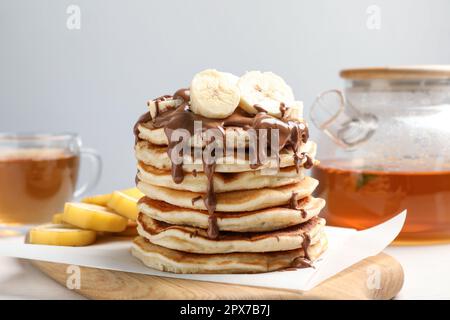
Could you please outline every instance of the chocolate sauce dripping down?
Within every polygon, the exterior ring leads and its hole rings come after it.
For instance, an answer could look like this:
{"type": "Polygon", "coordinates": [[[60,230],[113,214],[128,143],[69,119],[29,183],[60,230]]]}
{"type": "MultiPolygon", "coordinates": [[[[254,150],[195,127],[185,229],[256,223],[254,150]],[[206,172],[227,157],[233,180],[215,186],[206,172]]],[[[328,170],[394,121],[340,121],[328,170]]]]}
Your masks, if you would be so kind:
{"type": "Polygon", "coordinates": [[[301,215],[301,216],[304,220],[307,216],[307,214],[306,210],[302,209],[300,209],[301,215]]]}
{"type": "MultiPolygon", "coordinates": [[[[172,162],[171,171],[172,178],[173,180],[176,184],[180,184],[184,179],[183,163],[182,162],[177,164],[177,163],[172,162]]],[[[175,142],[169,139],[169,142],[167,152],[170,159],[173,150],[180,142],[181,141],[175,142]]],[[[166,132],[170,130],[171,129],[165,128],[165,130],[164,130],[166,134],[167,135],[171,136],[171,131],[170,133],[166,132]]],[[[179,152],[179,157],[183,157],[183,150],[182,148],[179,152]]]]}
{"type": "Polygon", "coordinates": [[[306,169],[309,169],[313,167],[314,166],[314,162],[312,158],[305,152],[302,152],[299,156],[297,152],[294,152],[294,165],[295,163],[297,173],[298,173],[300,168],[302,165],[303,158],[307,160],[303,163],[303,167],[306,169]]]}
{"type": "MultiPolygon", "coordinates": [[[[208,223],[208,227],[207,231],[208,237],[214,239],[219,236],[219,229],[217,223],[217,218],[214,212],[215,212],[217,203],[217,199],[214,190],[214,175],[216,163],[215,162],[215,154],[210,155],[214,158],[212,163],[206,163],[205,158],[202,158],[203,162],[203,169],[205,174],[207,178],[207,185],[206,194],[204,198],[204,204],[207,209],[209,214],[208,223]]],[[[213,138],[207,145],[210,145],[215,143],[213,138]]]]}
{"type": "Polygon", "coordinates": [[[196,230],[190,234],[190,238],[193,238],[198,236],[198,230],[196,230]]]}
{"type": "MultiPolygon", "coordinates": [[[[286,147],[291,148],[294,154],[294,163],[298,172],[301,165],[300,156],[298,155],[298,151],[302,143],[306,143],[309,138],[309,132],[307,126],[302,122],[298,122],[282,119],[281,120],[267,114],[267,113],[260,105],[254,105],[254,108],[259,112],[254,116],[254,120],[251,127],[256,130],[265,129],[268,131],[268,138],[271,134],[271,130],[278,129],[279,139],[279,151],[286,147]]],[[[283,108],[283,117],[287,109],[284,104],[280,104],[280,112],[283,108]]],[[[269,144],[269,149],[272,150],[272,146],[269,144]]]]}
{"type": "Polygon", "coordinates": [[[299,210],[302,218],[305,219],[307,215],[307,212],[303,209],[298,207],[298,193],[294,192],[293,191],[290,199],[289,202],[289,208],[293,209],[294,210],[299,210]]]}
{"type": "Polygon", "coordinates": [[[310,261],[310,257],[309,256],[308,251],[311,241],[311,239],[309,235],[310,234],[304,233],[303,236],[302,248],[304,252],[304,258],[310,261]]]}
{"type": "Polygon", "coordinates": [[[305,233],[301,236],[303,237],[302,248],[304,252],[304,256],[295,258],[291,263],[291,268],[306,268],[313,267],[310,257],[308,253],[308,250],[311,243],[311,239],[309,235],[310,234],[305,233]]]}
{"type": "Polygon", "coordinates": [[[303,152],[301,156],[306,158],[306,162],[303,165],[305,169],[309,169],[313,167],[314,163],[313,159],[305,152],[303,152]]]}
{"type": "Polygon", "coordinates": [[[204,171],[207,178],[207,182],[206,195],[204,198],[204,202],[205,206],[210,214],[213,214],[216,209],[217,199],[216,200],[216,195],[214,191],[214,185],[213,180],[215,169],[215,163],[209,164],[205,164],[207,163],[203,162],[204,171]]]}
{"type": "Polygon", "coordinates": [[[298,204],[298,200],[297,198],[298,194],[296,192],[292,192],[291,197],[289,201],[289,207],[292,209],[297,209],[298,204]]]}
{"type": "Polygon", "coordinates": [[[306,259],[303,257],[297,257],[293,261],[292,260],[291,267],[285,270],[290,271],[292,271],[296,269],[307,268],[313,267],[312,262],[307,259],[306,259]]]}
{"type": "Polygon", "coordinates": [[[208,225],[207,234],[209,238],[214,239],[218,238],[219,234],[219,230],[217,222],[217,216],[214,214],[213,214],[209,216],[208,221],[208,225]]]}
{"type": "Polygon", "coordinates": [[[192,206],[193,205],[197,202],[197,201],[202,199],[202,196],[198,196],[191,199],[192,206]]]}
{"type": "MultiPolygon", "coordinates": [[[[193,113],[189,111],[189,107],[186,102],[175,109],[164,112],[153,120],[152,124],[154,128],[164,128],[164,131],[169,143],[167,151],[170,159],[173,150],[178,144],[181,141],[175,141],[171,138],[174,131],[181,128],[185,129],[189,132],[192,137],[194,129],[194,120],[192,116],[186,118],[186,114],[192,115],[193,113]]],[[[184,179],[183,163],[176,164],[172,162],[172,178],[175,183],[181,183],[184,179]]],[[[182,157],[184,153],[181,148],[179,156],[182,157]]]]}

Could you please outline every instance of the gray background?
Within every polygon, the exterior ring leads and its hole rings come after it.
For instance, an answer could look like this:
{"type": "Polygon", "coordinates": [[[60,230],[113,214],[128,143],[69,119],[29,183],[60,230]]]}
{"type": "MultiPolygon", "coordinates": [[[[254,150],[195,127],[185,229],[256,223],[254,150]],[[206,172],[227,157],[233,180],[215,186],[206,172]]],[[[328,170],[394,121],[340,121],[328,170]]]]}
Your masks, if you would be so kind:
{"type": "Polygon", "coordinates": [[[96,191],[104,192],[133,185],[135,172],[132,127],[137,117],[146,110],[146,100],[188,85],[193,74],[203,69],[212,67],[239,75],[249,69],[270,70],[282,75],[293,88],[297,97],[309,105],[321,90],[343,86],[337,74],[342,67],[432,63],[437,64],[450,63],[450,0],[369,1],[363,0],[339,1],[236,0],[218,1],[205,0],[189,1],[101,1],[97,0],[75,1],[0,0],[0,131],[72,131],[80,133],[85,145],[97,149],[104,157],[104,174],[96,191]],[[68,4],[78,4],[81,9],[81,30],[67,30],[66,25],[68,4]],[[368,30],[366,8],[374,3],[381,8],[381,30],[368,30]]]}

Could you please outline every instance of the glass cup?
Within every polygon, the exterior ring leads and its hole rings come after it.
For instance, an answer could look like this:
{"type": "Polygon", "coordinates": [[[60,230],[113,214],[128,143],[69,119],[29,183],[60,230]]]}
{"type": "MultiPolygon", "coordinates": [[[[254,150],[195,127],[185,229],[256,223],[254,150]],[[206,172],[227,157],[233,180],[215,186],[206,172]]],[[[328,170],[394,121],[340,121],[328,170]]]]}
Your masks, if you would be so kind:
{"type": "Polygon", "coordinates": [[[91,190],[99,181],[102,165],[100,156],[94,150],[81,148],[81,140],[78,135],[69,133],[65,134],[15,133],[0,133],[0,226],[3,225],[4,234],[7,227],[29,225],[49,222],[54,214],[62,210],[65,202],[70,201],[73,197],[78,198],[91,190]],[[91,173],[88,180],[77,187],[77,181],[81,157],[87,159],[91,165],[91,173]]]}

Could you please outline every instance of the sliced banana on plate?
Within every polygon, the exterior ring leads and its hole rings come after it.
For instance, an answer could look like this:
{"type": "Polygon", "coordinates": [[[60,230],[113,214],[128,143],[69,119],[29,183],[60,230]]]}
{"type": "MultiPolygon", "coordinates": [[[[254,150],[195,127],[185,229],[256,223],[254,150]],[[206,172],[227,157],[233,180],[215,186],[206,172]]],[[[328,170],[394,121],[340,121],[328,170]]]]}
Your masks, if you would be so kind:
{"type": "Polygon", "coordinates": [[[80,228],[102,232],[120,232],[125,230],[129,220],[117,214],[111,210],[105,207],[97,205],[82,203],[66,203],[65,206],[62,218],[63,222],[80,228]]]}
{"type": "Polygon", "coordinates": [[[106,205],[111,197],[111,194],[100,194],[102,195],[89,196],[82,199],[81,202],[85,203],[98,205],[102,206],[106,206],[106,205]]]}
{"type": "Polygon", "coordinates": [[[111,209],[120,215],[134,221],[136,220],[138,215],[139,211],[137,207],[137,202],[139,199],[139,197],[134,197],[124,192],[118,191],[114,191],[112,196],[107,205],[111,209]]]}
{"type": "MultiPolygon", "coordinates": [[[[94,204],[102,206],[107,206],[107,204],[110,200],[112,196],[111,192],[110,194],[104,194],[85,197],[80,201],[84,203],[94,204]]],[[[130,188],[122,190],[119,191],[122,192],[130,196],[134,197],[139,198],[143,197],[143,194],[138,189],[134,187],[135,188],[130,188]]]]}
{"type": "Polygon", "coordinates": [[[131,197],[138,199],[142,198],[144,195],[140,190],[135,187],[133,188],[131,188],[118,191],[121,192],[131,197]]]}
{"type": "Polygon", "coordinates": [[[227,117],[232,114],[239,104],[240,98],[240,92],[236,82],[237,77],[231,74],[222,72],[212,69],[207,69],[195,75],[191,83],[190,90],[190,96],[191,104],[190,109],[195,113],[204,117],[222,119],[227,117]]]}
{"type": "Polygon", "coordinates": [[[96,241],[96,232],[91,230],[84,230],[63,224],[47,224],[32,228],[29,232],[28,237],[28,243],[35,244],[47,245],[66,246],[84,246],[92,244],[96,241]]]}
{"type": "Polygon", "coordinates": [[[53,215],[52,219],[52,223],[55,224],[59,224],[63,223],[62,218],[63,213],[57,213],[53,215]]]}
{"type": "Polygon", "coordinates": [[[265,110],[269,114],[276,117],[281,118],[283,111],[282,104],[288,108],[294,105],[295,98],[292,90],[281,77],[271,72],[250,71],[241,76],[237,84],[240,90],[240,107],[251,114],[255,114],[259,111],[255,108],[255,104],[265,110]]]}

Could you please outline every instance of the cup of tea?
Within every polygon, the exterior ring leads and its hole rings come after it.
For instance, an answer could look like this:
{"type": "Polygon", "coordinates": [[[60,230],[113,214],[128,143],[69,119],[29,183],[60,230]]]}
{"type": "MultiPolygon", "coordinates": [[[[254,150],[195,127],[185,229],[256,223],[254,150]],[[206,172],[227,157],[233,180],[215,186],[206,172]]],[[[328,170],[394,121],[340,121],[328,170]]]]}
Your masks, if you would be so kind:
{"type": "Polygon", "coordinates": [[[81,140],[77,134],[56,134],[0,133],[0,225],[25,225],[49,222],[54,214],[63,209],[65,203],[75,197],[79,197],[88,192],[98,183],[100,177],[102,165],[100,156],[94,150],[81,148],[81,140]],[[91,168],[91,173],[88,180],[81,184],[77,184],[81,159],[89,161],[91,168]]]}

